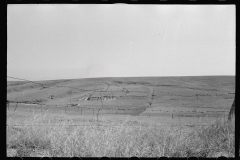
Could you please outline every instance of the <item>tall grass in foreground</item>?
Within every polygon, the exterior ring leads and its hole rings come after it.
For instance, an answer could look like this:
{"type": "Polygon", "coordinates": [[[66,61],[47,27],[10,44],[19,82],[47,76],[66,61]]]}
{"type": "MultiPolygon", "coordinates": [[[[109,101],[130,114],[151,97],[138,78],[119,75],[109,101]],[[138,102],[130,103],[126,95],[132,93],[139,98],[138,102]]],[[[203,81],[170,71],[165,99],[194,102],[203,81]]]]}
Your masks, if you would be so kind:
{"type": "MultiPolygon", "coordinates": [[[[234,157],[235,151],[235,119],[229,122],[223,118],[219,118],[205,126],[195,128],[183,127],[184,128],[165,127],[140,123],[133,125],[126,120],[113,127],[101,127],[94,124],[89,124],[89,126],[71,126],[65,123],[61,126],[39,126],[35,125],[25,126],[19,129],[11,127],[7,127],[7,142],[8,156],[28,157],[26,156],[40,157],[101,157],[105,156],[110,157],[131,157],[135,156],[140,157],[160,157],[164,156],[171,157],[188,157],[192,156],[199,157],[218,157],[222,155],[228,157],[234,157]]],[[[33,120],[31,124],[40,124],[41,120],[33,120]]]]}

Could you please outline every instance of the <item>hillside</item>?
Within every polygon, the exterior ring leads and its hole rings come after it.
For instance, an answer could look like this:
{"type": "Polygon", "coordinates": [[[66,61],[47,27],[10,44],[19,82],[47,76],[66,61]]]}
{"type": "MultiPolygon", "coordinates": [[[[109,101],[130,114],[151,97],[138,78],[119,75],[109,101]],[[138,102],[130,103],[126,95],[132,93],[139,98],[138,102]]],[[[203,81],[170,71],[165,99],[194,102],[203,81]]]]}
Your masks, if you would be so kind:
{"type": "Polygon", "coordinates": [[[35,83],[24,81],[7,81],[7,100],[14,101],[28,101],[28,103],[41,103],[50,106],[76,105],[79,107],[88,107],[99,108],[103,106],[105,108],[123,108],[125,114],[133,114],[132,111],[126,109],[140,109],[134,113],[145,115],[150,115],[154,116],[167,114],[164,112],[177,112],[186,115],[187,112],[193,112],[197,110],[200,114],[201,111],[220,111],[228,111],[235,96],[235,76],[198,76],[196,77],[134,77],[124,78],[94,78],[78,79],[60,80],[38,81],[35,83]]]}

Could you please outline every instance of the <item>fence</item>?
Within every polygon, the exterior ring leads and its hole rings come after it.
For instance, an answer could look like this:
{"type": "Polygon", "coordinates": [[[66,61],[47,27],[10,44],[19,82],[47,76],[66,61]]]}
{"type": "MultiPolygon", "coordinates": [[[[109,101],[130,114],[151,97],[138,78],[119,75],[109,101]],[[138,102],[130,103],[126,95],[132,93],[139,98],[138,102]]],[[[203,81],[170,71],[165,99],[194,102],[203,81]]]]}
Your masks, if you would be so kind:
{"type": "MultiPolygon", "coordinates": [[[[63,105],[55,104],[48,105],[40,103],[30,103],[26,101],[7,101],[7,109],[10,110],[9,103],[16,104],[16,105],[14,108],[14,113],[17,109],[18,104],[32,105],[31,106],[33,109],[34,105],[38,105],[34,107],[41,110],[42,113],[43,109],[47,110],[46,109],[46,108],[50,109],[50,108],[54,110],[55,109],[59,110],[63,109],[65,113],[67,113],[69,109],[69,112],[78,110],[82,115],[83,113],[83,111],[86,110],[92,112],[94,116],[95,111],[101,110],[104,111],[113,111],[110,113],[115,114],[113,113],[118,114],[124,113],[127,114],[128,112],[135,111],[140,111],[142,112],[148,108],[148,107],[142,105],[142,107],[134,108],[119,108],[122,106],[118,105],[117,105],[118,107],[111,108],[101,107],[102,108],[90,107],[79,106],[63,105]]],[[[162,112],[163,113],[176,113],[174,114],[181,113],[199,113],[203,114],[212,113],[220,113],[228,112],[230,111],[225,111],[219,110],[221,111],[214,111],[210,110],[206,111],[198,111],[195,109],[191,111],[179,111],[171,110],[173,111],[165,110],[159,110],[155,109],[153,110],[147,109],[150,111],[158,111],[158,113],[162,112]]],[[[25,107],[27,107],[26,105],[25,107]]]]}
{"type": "MultiPolygon", "coordinates": [[[[103,108],[83,107],[72,107],[61,105],[49,105],[37,104],[33,105],[31,104],[29,105],[31,106],[25,105],[30,103],[25,102],[9,102],[8,105],[8,112],[12,111],[13,112],[12,116],[17,110],[20,111],[27,111],[37,113],[46,113],[46,112],[58,114],[59,113],[63,113],[67,115],[75,115],[79,116],[84,115],[92,115],[98,119],[96,121],[99,126],[99,115],[113,114],[118,115],[138,115],[143,112],[146,108],[118,108],[121,106],[119,106],[115,108],[103,108]],[[11,107],[9,107],[9,103],[12,103],[11,107]]],[[[218,113],[216,114],[223,113],[227,113],[227,111],[208,111],[204,112],[190,111],[183,111],[153,110],[160,112],[157,114],[162,115],[166,115],[170,117],[170,115],[172,119],[180,117],[181,113],[185,118],[188,113],[194,113],[194,117],[197,117],[197,114],[203,117],[207,115],[212,115],[212,113],[218,113]]],[[[25,126],[27,125],[12,124],[8,124],[8,126],[25,126]]],[[[204,126],[202,125],[198,125],[194,124],[196,125],[185,125],[185,126],[189,127],[200,126],[204,126]]],[[[152,114],[148,114],[144,115],[140,116],[150,117],[151,115],[152,114]]],[[[74,124],[69,124],[67,125],[79,126],[79,125],[74,124]]],[[[180,126],[178,125],[169,125],[172,126],[180,126]]],[[[85,125],[80,125],[80,126],[84,126],[85,125]]]]}
{"type": "MultiPolygon", "coordinates": [[[[99,114],[121,114],[138,115],[147,109],[151,111],[150,107],[151,107],[154,101],[155,94],[155,90],[159,85],[159,80],[157,85],[152,85],[152,92],[135,91],[131,91],[120,85],[114,83],[110,84],[107,82],[98,83],[102,85],[107,85],[107,89],[103,90],[104,88],[89,90],[78,88],[53,84],[55,85],[44,84],[36,82],[18,78],[7,76],[10,78],[21,80],[22,80],[40,85],[44,88],[53,87],[51,86],[58,87],[65,87],[67,88],[85,92],[91,92],[84,95],[82,96],[84,97],[91,98],[92,93],[98,92],[100,96],[99,98],[101,103],[98,106],[94,107],[88,107],[87,105],[83,106],[76,106],[72,104],[71,103],[71,91],[69,92],[70,96],[70,103],[68,104],[55,104],[47,105],[43,102],[21,101],[7,100],[7,110],[10,111],[10,109],[9,105],[13,103],[13,114],[18,110],[16,109],[22,110],[26,109],[27,106],[23,106],[19,107],[18,104],[28,104],[37,111],[37,110],[41,111],[41,114],[45,110],[62,111],[66,114],[76,114],[80,115],[91,114],[95,116],[96,114],[97,118],[97,122],[99,114]],[[146,93],[150,94],[150,97],[146,103],[141,105],[137,108],[123,108],[119,105],[114,107],[108,108],[103,104],[103,97],[102,93],[108,93],[109,86],[111,86],[111,85],[120,87],[125,96],[130,93],[137,92],[146,93]],[[37,106],[32,106],[35,105],[37,106]]],[[[176,116],[180,114],[192,113],[204,115],[207,115],[211,113],[224,113],[229,111],[195,111],[197,110],[189,111],[179,111],[171,110],[173,111],[164,110],[151,110],[158,112],[158,114],[163,114],[172,116],[172,119],[176,116]]],[[[223,96],[223,94],[217,94],[213,95],[207,94],[199,94],[186,96],[174,94],[170,95],[172,96],[191,97],[195,97],[198,101],[200,96],[223,96]]],[[[229,92],[228,95],[233,94],[235,94],[229,92]]],[[[151,116],[151,114],[146,115],[144,116],[151,116]]],[[[164,94],[168,94],[170,93],[166,93],[164,94]]]]}

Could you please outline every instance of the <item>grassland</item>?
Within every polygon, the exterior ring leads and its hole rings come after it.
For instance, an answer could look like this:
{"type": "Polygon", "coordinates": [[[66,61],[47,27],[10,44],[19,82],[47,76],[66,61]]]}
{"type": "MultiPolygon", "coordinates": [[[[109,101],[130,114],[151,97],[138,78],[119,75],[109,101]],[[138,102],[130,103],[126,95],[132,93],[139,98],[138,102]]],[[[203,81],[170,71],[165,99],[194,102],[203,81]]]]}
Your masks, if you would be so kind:
{"type": "Polygon", "coordinates": [[[223,118],[216,118],[210,122],[206,123],[202,122],[202,126],[189,127],[178,125],[173,126],[169,125],[161,125],[157,123],[140,121],[129,116],[124,116],[114,119],[113,117],[107,118],[103,116],[97,120],[93,117],[89,116],[76,117],[63,114],[50,115],[44,114],[38,114],[31,116],[21,117],[21,112],[14,116],[22,119],[21,123],[14,118],[9,118],[8,124],[12,123],[22,125],[20,126],[13,126],[9,125],[7,128],[7,152],[8,156],[27,157],[110,157],[160,157],[164,156],[171,157],[218,157],[223,156],[230,157],[234,157],[235,149],[235,127],[234,118],[230,123],[223,118]]]}
{"type": "Polygon", "coordinates": [[[36,157],[101,157],[105,156],[110,157],[160,157],[164,156],[171,157],[218,157],[222,155],[228,157],[234,157],[235,151],[235,120],[228,122],[226,119],[235,95],[235,84],[234,77],[228,76],[205,76],[201,77],[162,77],[122,78],[106,78],[42,81],[38,83],[49,85],[47,87],[29,82],[8,82],[7,93],[7,99],[15,101],[26,101],[30,104],[25,104],[19,103],[15,111],[16,103],[10,103],[7,113],[7,156],[14,156],[21,157],[25,156],[36,157]],[[35,105],[32,103],[39,103],[43,105],[35,105]],[[49,98],[52,94],[53,98],[49,98]]]}

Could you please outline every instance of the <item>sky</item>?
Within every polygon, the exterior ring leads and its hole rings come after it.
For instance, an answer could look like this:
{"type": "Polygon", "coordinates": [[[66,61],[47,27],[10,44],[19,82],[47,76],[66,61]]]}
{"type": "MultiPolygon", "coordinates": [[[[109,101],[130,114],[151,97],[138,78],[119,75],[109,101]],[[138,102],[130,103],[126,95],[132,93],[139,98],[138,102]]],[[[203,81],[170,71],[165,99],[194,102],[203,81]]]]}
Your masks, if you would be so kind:
{"type": "MultiPolygon", "coordinates": [[[[235,75],[236,61],[236,12],[235,5],[139,5],[117,4],[9,4],[7,8],[7,76],[31,80],[77,79],[82,78],[107,77],[119,77],[182,76],[235,75]]],[[[8,77],[7,80],[14,80],[8,77]]]]}

